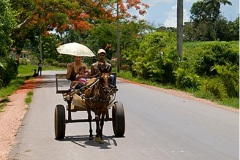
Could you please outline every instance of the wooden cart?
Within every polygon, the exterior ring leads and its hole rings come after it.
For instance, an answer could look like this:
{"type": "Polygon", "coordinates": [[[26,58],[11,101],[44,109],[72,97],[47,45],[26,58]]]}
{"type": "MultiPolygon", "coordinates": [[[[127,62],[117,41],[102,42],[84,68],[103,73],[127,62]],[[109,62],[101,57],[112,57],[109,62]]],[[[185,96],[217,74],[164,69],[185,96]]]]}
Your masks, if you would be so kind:
{"type": "MultiPolygon", "coordinates": [[[[72,112],[81,111],[87,111],[87,106],[83,106],[74,108],[73,101],[74,95],[79,95],[83,94],[84,88],[77,90],[71,91],[73,90],[67,89],[65,84],[65,88],[61,89],[60,83],[63,82],[67,82],[66,78],[66,74],[56,74],[56,92],[57,94],[61,94],[63,95],[63,99],[67,102],[66,108],[61,104],[56,105],[55,110],[55,114],[54,118],[55,124],[55,138],[58,139],[63,139],[65,136],[66,124],[68,123],[85,122],[89,122],[89,120],[87,119],[72,119],[72,112]],[[67,118],[66,116],[67,113],[67,118]]],[[[111,102],[108,107],[108,112],[104,120],[105,121],[112,121],[113,131],[115,136],[120,137],[124,136],[125,130],[125,118],[124,107],[122,103],[118,101],[115,101],[116,94],[117,90],[117,88],[116,87],[116,91],[112,98],[111,102]],[[112,110],[110,115],[110,110],[112,110]]],[[[95,122],[95,119],[91,120],[95,122]]]]}

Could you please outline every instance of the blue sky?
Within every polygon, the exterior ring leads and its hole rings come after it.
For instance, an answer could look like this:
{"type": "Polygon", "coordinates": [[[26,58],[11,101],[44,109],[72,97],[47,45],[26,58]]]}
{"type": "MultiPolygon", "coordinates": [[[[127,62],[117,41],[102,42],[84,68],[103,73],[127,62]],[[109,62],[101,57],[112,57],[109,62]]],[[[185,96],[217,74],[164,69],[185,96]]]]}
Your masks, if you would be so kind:
{"type": "MultiPolygon", "coordinates": [[[[177,22],[176,18],[177,14],[177,0],[142,0],[140,1],[150,5],[150,7],[147,11],[147,15],[141,16],[139,18],[147,20],[149,22],[155,26],[157,26],[176,27],[176,22],[177,22]]],[[[221,14],[225,16],[229,21],[233,21],[238,17],[239,13],[239,4],[238,0],[229,0],[232,2],[232,6],[226,6],[222,5],[221,8],[221,14]]],[[[190,11],[191,7],[193,3],[197,2],[197,0],[184,0],[183,4],[184,12],[184,22],[188,22],[190,20],[189,17],[191,16],[190,11]]],[[[137,12],[131,10],[130,13],[135,13],[137,12]]]]}

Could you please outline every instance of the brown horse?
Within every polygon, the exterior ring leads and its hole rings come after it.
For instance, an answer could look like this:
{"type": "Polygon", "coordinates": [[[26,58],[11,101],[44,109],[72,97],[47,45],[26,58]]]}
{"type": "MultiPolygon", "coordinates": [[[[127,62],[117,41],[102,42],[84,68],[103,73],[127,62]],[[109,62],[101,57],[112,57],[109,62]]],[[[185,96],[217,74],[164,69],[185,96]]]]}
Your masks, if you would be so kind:
{"type": "Polygon", "coordinates": [[[96,141],[99,142],[103,142],[102,138],[103,134],[102,135],[103,130],[104,120],[105,117],[108,113],[108,107],[111,102],[111,95],[112,93],[110,85],[110,80],[111,82],[110,76],[111,68],[104,68],[104,66],[100,66],[102,67],[99,67],[100,73],[99,77],[91,79],[93,81],[89,88],[85,90],[85,102],[87,107],[88,117],[90,128],[89,133],[90,131],[89,139],[91,140],[93,139],[92,130],[92,124],[91,126],[92,118],[91,111],[95,113],[96,129],[96,141]]]}

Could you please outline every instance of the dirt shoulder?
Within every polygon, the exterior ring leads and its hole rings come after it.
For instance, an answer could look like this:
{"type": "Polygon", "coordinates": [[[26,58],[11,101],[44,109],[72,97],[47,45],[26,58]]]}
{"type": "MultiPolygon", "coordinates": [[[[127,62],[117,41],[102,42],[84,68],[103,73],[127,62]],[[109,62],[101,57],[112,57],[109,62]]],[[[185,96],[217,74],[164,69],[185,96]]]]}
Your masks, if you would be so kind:
{"type": "MultiPolygon", "coordinates": [[[[26,80],[24,85],[19,88],[15,93],[10,96],[9,97],[10,101],[6,106],[4,109],[4,112],[0,112],[0,125],[1,123],[0,132],[0,160],[6,160],[8,159],[8,155],[11,151],[11,147],[15,144],[15,138],[18,130],[21,125],[23,119],[25,114],[27,111],[28,107],[25,103],[24,101],[27,96],[28,92],[32,91],[37,83],[41,83],[41,78],[35,78],[30,80],[26,80]]],[[[151,86],[143,84],[141,84],[120,78],[118,78],[119,80],[124,81],[129,83],[133,83],[154,89],[170,94],[180,97],[190,99],[202,103],[210,105],[235,112],[238,112],[238,109],[231,108],[226,106],[220,105],[214,102],[199,98],[197,98],[188,93],[183,92],[170,89],[165,89],[151,86]]]]}
{"type": "Polygon", "coordinates": [[[4,112],[0,112],[0,125],[1,123],[0,130],[0,159],[3,160],[7,160],[9,152],[10,152],[11,148],[14,144],[16,135],[19,128],[20,127],[25,114],[27,112],[28,106],[25,102],[25,98],[27,97],[27,93],[33,90],[36,84],[40,80],[39,78],[35,78],[35,79],[26,80],[24,85],[21,86],[15,93],[10,96],[9,97],[10,102],[7,103],[3,111],[4,112]]]}

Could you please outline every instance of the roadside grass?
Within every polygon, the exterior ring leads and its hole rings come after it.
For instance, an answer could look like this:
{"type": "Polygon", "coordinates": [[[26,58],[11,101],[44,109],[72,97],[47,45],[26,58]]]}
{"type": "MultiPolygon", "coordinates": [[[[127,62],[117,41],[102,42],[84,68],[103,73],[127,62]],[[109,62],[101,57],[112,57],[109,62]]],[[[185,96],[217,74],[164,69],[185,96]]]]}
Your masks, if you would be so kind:
{"type": "MultiPolygon", "coordinates": [[[[18,77],[27,76],[31,77],[33,75],[34,71],[35,68],[37,71],[38,67],[35,65],[27,64],[29,65],[20,65],[18,69],[18,77]]],[[[43,72],[45,70],[61,70],[66,68],[62,68],[49,65],[45,65],[43,68],[43,72]]]]}
{"type": "Polygon", "coordinates": [[[8,96],[15,92],[19,87],[20,86],[24,84],[24,82],[25,78],[19,77],[16,79],[12,80],[8,86],[6,87],[1,88],[0,91],[0,111],[3,111],[3,109],[5,106],[7,102],[9,102],[8,96]]]}
{"type": "Polygon", "coordinates": [[[190,92],[196,97],[206,99],[217,103],[221,105],[223,105],[238,109],[239,109],[239,98],[227,98],[220,100],[215,97],[211,94],[210,94],[207,92],[199,91],[195,91],[197,92],[190,92]]]}
{"type": "Polygon", "coordinates": [[[220,100],[216,98],[212,95],[206,92],[200,90],[196,91],[190,90],[181,90],[172,85],[168,85],[158,84],[158,83],[145,80],[140,79],[136,77],[133,77],[131,73],[127,71],[121,71],[116,75],[119,77],[130,80],[136,82],[153,86],[168,89],[172,89],[189,93],[196,97],[206,99],[217,103],[221,105],[223,105],[234,108],[239,109],[239,98],[225,98],[227,99],[220,100]]]}
{"type": "Polygon", "coordinates": [[[33,92],[31,91],[27,93],[27,97],[25,98],[25,102],[26,104],[30,104],[32,100],[33,92]]]}
{"type": "Polygon", "coordinates": [[[239,98],[227,98],[229,99],[224,99],[218,103],[221,103],[219,104],[230,106],[234,108],[239,109],[239,98]]]}
{"type": "MultiPolygon", "coordinates": [[[[8,96],[9,96],[15,92],[20,86],[24,84],[26,79],[31,78],[34,72],[34,69],[37,69],[37,67],[38,66],[29,64],[27,65],[20,65],[18,68],[18,75],[15,80],[14,78],[7,87],[0,88],[0,112],[2,112],[4,108],[5,107],[7,102],[9,102],[8,96]]],[[[25,103],[28,104],[31,102],[31,97],[32,99],[33,92],[29,91],[25,100],[25,103]]],[[[51,66],[44,66],[44,69],[42,70],[59,70],[62,68],[51,66]]]]}
{"type": "Polygon", "coordinates": [[[0,101],[0,112],[3,112],[3,108],[4,108],[7,102],[9,102],[11,101],[7,98],[9,97],[4,97],[6,98],[2,98],[0,101]]]}
{"type": "Polygon", "coordinates": [[[33,65],[29,65],[31,64],[27,65],[20,65],[18,68],[18,76],[17,77],[29,76],[29,77],[33,75],[34,71],[35,68],[37,71],[37,66],[33,65]]]}

